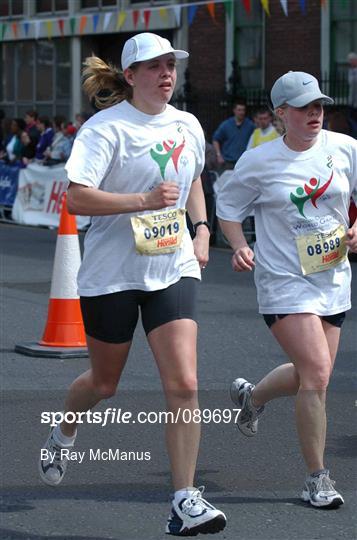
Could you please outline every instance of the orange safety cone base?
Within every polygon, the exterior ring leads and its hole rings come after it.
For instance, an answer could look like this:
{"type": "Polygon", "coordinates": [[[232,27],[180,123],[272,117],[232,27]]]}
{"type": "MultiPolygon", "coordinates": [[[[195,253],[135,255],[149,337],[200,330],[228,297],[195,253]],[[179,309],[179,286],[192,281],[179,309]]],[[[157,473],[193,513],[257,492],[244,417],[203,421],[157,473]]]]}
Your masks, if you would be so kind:
{"type": "Polygon", "coordinates": [[[89,356],[88,351],[86,347],[49,347],[40,345],[38,342],[23,342],[15,345],[15,352],[28,356],[32,357],[57,358],[64,359],[75,358],[85,358],[89,356]]]}
{"type": "Polygon", "coordinates": [[[42,338],[39,342],[40,345],[54,347],[86,347],[86,341],[81,312],[79,299],[50,299],[49,304],[48,314],[46,327],[42,338]]]}

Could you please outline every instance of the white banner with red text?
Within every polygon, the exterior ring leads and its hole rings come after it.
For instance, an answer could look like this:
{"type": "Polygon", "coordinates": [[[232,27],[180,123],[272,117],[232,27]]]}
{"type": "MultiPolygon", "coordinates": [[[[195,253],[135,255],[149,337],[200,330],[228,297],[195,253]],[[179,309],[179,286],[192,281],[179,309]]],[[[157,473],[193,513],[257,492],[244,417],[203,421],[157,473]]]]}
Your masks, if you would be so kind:
{"type": "MultiPolygon", "coordinates": [[[[12,219],[18,223],[30,225],[41,225],[58,227],[60,218],[62,195],[67,188],[68,181],[66,172],[63,165],[49,167],[37,164],[31,164],[25,169],[21,169],[19,175],[17,193],[12,210],[12,219]]],[[[82,229],[89,225],[91,219],[86,216],[76,216],[77,224],[78,229],[82,229]]]]}

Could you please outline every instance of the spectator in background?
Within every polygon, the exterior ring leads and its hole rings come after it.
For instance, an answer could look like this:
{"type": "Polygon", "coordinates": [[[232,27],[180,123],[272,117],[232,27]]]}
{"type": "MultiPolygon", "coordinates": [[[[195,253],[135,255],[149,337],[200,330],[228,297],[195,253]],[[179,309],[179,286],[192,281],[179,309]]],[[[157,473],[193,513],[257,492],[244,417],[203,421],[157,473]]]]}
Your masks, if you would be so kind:
{"type": "Polygon", "coordinates": [[[85,122],[89,119],[91,115],[88,113],[83,111],[80,113],[76,114],[75,119],[75,126],[77,130],[78,131],[85,122]]]}
{"type": "Polygon", "coordinates": [[[255,116],[255,120],[257,127],[253,132],[248,142],[247,149],[254,148],[266,142],[273,140],[279,136],[279,134],[275,128],[272,123],[272,115],[268,108],[265,107],[258,110],[255,116]]]}
{"type": "Polygon", "coordinates": [[[216,151],[217,160],[220,167],[221,171],[233,169],[236,162],[246,149],[250,137],[255,129],[255,125],[250,119],[246,117],[246,105],[245,101],[241,99],[237,99],[234,103],[233,108],[233,116],[227,119],[221,123],[213,135],[213,145],[216,151]]]}
{"type": "Polygon", "coordinates": [[[36,124],[38,129],[40,133],[40,138],[37,144],[35,158],[39,161],[43,161],[44,157],[44,152],[52,143],[54,136],[54,130],[52,129],[50,119],[46,116],[40,116],[37,120],[36,124]]]}
{"type": "Polygon", "coordinates": [[[44,154],[44,165],[55,165],[59,163],[64,162],[69,158],[68,149],[68,142],[63,131],[63,128],[65,123],[65,119],[62,115],[58,115],[54,117],[52,125],[55,133],[53,140],[50,146],[45,149],[44,154]]]}
{"type": "Polygon", "coordinates": [[[22,166],[25,167],[34,159],[36,151],[36,140],[29,135],[26,131],[23,131],[21,135],[21,142],[23,146],[22,157],[22,166]]]}
{"type": "Polygon", "coordinates": [[[2,151],[1,158],[10,164],[15,164],[15,162],[22,159],[22,154],[24,146],[21,141],[21,134],[25,129],[26,125],[24,120],[20,118],[16,118],[11,121],[11,134],[9,139],[5,147],[5,151],[2,151]]]}
{"type": "Polygon", "coordinates": [[[349,65],[348,72],[349,96],[348,103],[352,109],[357,109],[357,54],[354,52],[350,52],[347,57],[349,65]]]}
{"type": "Polygon", "coordinates": [[[5,115],[4,111],[1,108],[0,111],[0,151],[3,151],[4,149],[4,128],[3,126],[5,115]]]}
{"type": "Polygon", "coordinates": [[[68,159],[71,152],[74,141],[75,140],[77,131],[75,127],[72,123],[73,122],[65,122],[62,127],[62,131],[67,140],[68,148],[68,154],[66,158],[67,159],[68,159]]]}
{"type": "Polygon", "coordinates": [[[40,133],[37,127],[37,124],[38,114],[35,110],[31,110],[26,112],[25,117],[26,127],[26,131],[32,140],[36,142],[36,145],[40,137],[40,133]]]}

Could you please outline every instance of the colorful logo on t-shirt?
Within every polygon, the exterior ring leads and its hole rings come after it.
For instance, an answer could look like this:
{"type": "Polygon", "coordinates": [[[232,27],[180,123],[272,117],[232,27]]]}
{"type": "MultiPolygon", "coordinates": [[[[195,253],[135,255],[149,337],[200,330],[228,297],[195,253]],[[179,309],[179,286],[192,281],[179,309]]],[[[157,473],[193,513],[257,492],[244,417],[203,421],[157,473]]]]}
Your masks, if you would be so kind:
{"type": "Polygon", "coordinates": [[[171,159],[174,165],[176,172],[178,172],[178,160],[181,153],[185,145],[185,140],[185,138],[178,147],[177,142],[172,140],[166,140],[161,143],[157,143],[154,148],[150,149],[150,154],[152,158],[159,166],[162,179],[165,180],[165,170],[168,163],[171,159]]]}
{"type": "Polygon", "coordinates": [[[333,176],[333,170],[328,181],[320,187],[320,181],[315,178],[311,178],[308,182],[304,184],[304,188],[300,187],[297,188],[295,194],[290,192],[290,197],[291,201],[295,204],[300,214],[305,218],[304,209],[304,204],[311,200],[312,205],[317,209],[317,201],[325,192],[329,186],[332,180],[333,176]]]}

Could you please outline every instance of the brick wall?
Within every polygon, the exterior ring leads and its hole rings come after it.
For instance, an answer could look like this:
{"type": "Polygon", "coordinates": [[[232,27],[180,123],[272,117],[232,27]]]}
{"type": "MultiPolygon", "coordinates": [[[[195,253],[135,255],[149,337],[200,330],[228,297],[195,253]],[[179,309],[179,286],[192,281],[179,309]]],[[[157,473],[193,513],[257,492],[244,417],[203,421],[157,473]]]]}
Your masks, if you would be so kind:
{"type": "Polygon", "coordinates": [[[298,0],[288,1],[288,18],[284,14],[279,0],[270,0],[270,7],[271,17],[266,17],[266,69],[265,73],[266,87],[270,88],[275,80],[284,73],[290,70],[305,71],[319,78],[320,70],[321,0],[306,0],[306,15],[302,14],[298,0]]]}
{"type": "Polygon", "coordinates": [[[225,83],[225,12],[223,4],[215,4],[216,19],[217,23],[214,23],[205,5],[198,7],[195,18],[189,29],[189,50],[190,54],[189,63],[190,80],[193,88],[198,90],[209,91],[221,91],[225,83]]]}

